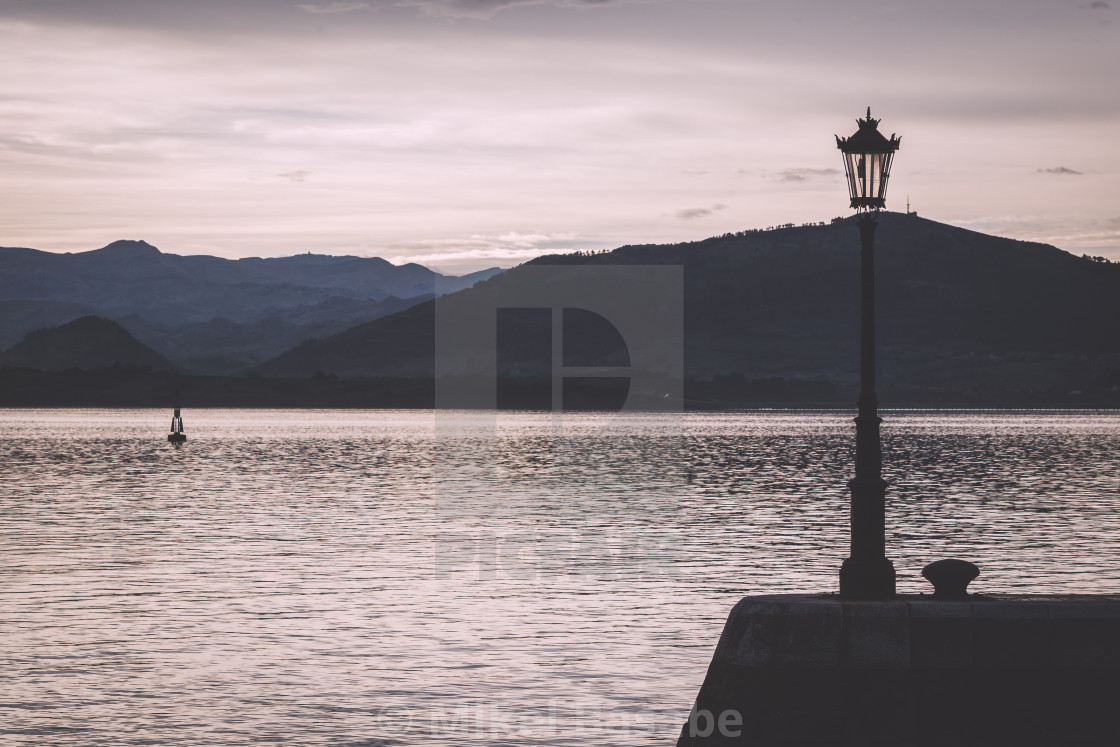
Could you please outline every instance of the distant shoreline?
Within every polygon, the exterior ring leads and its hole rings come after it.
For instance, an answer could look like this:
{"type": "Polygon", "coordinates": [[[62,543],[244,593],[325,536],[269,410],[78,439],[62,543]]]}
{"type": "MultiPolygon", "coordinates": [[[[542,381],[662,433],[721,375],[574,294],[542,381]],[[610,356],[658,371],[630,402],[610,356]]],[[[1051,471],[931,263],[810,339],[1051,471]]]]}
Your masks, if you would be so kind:
{"type": "MultiPolygon", "coordinates": [[[[46,371],[16,368],[0,368],[0,408],[48,407],[147,408],[173,407],[177,401],[186,408],[356,409],[434,409],[434,379],[413,377],[344,379],[328,377],[279,378],[185,375],[123,366],[91,370],[46,371]]],[[[685,379],[683,409],[688,411],[781,410],[854,410],[857,396],[854,386],[811,380],[768,378],[740,380],[735,387],[703,380],[685,379]]],[[[1031,391],[1019,392],[920,390],[895,390],[885,387],[878,393],[881,409],[996,410],[1006,409],[1057,410],[1120,409],[1120,392],[1109,390],[1082,392],[1031,391]]],[[[498,409],[550,411],[549,380],[540,378],[498,379],[498,409]]],[[[602,388],[591,379],[586,386],[571,393],[575,411],[617,411],[626,392],[602,388]]]]}

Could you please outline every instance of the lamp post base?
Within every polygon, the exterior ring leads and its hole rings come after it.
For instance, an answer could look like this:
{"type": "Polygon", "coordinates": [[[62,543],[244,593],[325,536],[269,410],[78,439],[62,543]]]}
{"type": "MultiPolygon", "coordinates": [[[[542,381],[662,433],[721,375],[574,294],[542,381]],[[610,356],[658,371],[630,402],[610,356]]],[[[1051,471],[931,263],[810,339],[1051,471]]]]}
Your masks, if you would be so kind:
{"type": "Polygon", "coordinates": [[[877,600],[894,598],[896,592],[896,576],[893,564],[888,558],[854,558],[850,557],[844,560],[840,572],[840,597],[844,599],[877,600]]]}

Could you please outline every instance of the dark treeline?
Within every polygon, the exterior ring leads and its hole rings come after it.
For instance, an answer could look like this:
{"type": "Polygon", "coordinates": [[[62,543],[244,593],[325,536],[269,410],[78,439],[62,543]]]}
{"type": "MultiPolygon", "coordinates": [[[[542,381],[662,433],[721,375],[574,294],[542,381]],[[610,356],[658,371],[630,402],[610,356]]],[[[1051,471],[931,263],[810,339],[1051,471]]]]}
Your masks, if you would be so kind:
{"type": "MultiPolygon", "coordinates": [[[[432,408],[436,390],[432,378],[386,377],[341,378],[321,373],[305,378],[236,377],[171,374],[142,367],[117,366],[90,370],[43,371],[23,368],[0,368],[0,407],[173,407],[177,393],[183,407],[280,408],[432,408]]],[[[1120,369],[1100,373],[1092,385],[1076,391],[1063,388],[1022,390],[997,385],[960,389],[885,387],[878,393],[882,407],[1015,407],[1120,408],[1120,369]]],[[[693,410],[756,407],[853,407],[858,394],[854,385],[827,381],[778,377],[754,378],[737,373],[701,380],[689,378],[684,381],[684,408],[693,410]]],[[[565,382],[564,409],[575,410],[618,410],[627,395],[627,379],[578,379],[565,382]]],[[[546,377],[502,377],[495,383],[499,409],[551,410],[551,382],[546,377]]]]}

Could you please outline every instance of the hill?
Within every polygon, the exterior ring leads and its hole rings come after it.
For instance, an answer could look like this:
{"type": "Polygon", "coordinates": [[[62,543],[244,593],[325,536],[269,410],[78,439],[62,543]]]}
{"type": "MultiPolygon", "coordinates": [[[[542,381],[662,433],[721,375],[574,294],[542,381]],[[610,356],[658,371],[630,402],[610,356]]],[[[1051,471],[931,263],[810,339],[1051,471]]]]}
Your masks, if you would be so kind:
{"type": "MultiPolygon", "coordinates": [[[[1114,385],[1120,365],[1120,266],[1077,257],[1052,246],[986,235],[907,214],[882,213],[877,238],[878,305],[881,393],[923,398],[943,391],[998,398],[1009,393],[1080,390],[1114,385]]],[[[850,385],[858,376],[859,235],[853,218],[827,224],[743,232],[684,244],[625,246],[606,254],[541,257],[526,265],[680,265],[684,267],[685,371],[690,380],[716,386],[782,379],[850,385]]],[[[432,376],[434,304],[430,302],[297,347],[255,369],[265,376],[308,376],[318,371],[339,376],[432,376]]],[[[518,283],[520,267],[462,294],[482,294],[490,283],[518,283]]]]}
{"type": "Polygon", "coordinates": [[[122,366],[171,371],[174,367],[166,358],[139,342],[117,323],[95,316],[85,316],[59,326],[30,332],[22,341],[0,355],[1,366],[57,371],[72,369],[88,370],[122,366]]]}

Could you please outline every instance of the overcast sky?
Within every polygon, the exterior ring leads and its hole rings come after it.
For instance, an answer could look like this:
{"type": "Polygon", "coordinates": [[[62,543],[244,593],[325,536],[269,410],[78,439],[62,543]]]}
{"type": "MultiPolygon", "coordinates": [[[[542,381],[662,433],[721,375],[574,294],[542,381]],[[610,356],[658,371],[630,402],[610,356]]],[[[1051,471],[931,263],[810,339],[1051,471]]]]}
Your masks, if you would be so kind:
{"type": "Polygon", "coordinates": [[[0,245],[83,252],[121,238],[144,239],[168,252],[236,257],[316,253],[374,255],[459,272],[495,265],[509,266],[544,252],[699,239],[746,228],[829,219],[850,213],[833,134],[850,135],[869,104],[883,131],[901,135],[887,207],[904,211],[907,197],[922,216],[995,234],[1046,241],[1069,251],[1120,258],[1120,43],[1116,8],[1101,0],[800,0],[316,0],[0,0],[0,245]]]}

